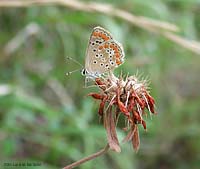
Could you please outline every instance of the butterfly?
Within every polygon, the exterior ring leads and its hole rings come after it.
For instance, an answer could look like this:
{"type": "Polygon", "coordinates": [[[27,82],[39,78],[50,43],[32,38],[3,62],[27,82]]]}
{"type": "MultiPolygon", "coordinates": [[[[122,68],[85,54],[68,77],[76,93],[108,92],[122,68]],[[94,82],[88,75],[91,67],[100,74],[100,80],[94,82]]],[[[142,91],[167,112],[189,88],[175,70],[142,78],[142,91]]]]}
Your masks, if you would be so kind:
{"type": "Polygon", "coordinates": [[[98,26],[94,28],[91,34],[86,52],[85,65],[81,72],[86,78],[93,79],[100,77],[106,73],[115,71],[113,70],[124,63],[124,58],[125,56],[123,48],[121,44],[117,42],[109,32],[103,28],[98,26]]]}

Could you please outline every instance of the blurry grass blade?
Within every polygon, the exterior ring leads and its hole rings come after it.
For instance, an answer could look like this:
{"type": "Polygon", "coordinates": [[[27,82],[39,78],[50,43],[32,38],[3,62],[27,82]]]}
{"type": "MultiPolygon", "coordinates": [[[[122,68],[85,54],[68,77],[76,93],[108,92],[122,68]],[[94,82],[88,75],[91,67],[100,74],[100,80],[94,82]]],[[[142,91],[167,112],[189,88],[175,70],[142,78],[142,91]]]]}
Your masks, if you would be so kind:
{"type": "Polygon", "coordinates": [[[38,33],[40,28],[39,27],[36,23],[29,23],[26,27],[16,34],[16,36],[8,42],[4,49],[6,54],[9,55],[15,52],[20,46],[26,42],[27,38],[29,38],[29,37],[38,33]]]}

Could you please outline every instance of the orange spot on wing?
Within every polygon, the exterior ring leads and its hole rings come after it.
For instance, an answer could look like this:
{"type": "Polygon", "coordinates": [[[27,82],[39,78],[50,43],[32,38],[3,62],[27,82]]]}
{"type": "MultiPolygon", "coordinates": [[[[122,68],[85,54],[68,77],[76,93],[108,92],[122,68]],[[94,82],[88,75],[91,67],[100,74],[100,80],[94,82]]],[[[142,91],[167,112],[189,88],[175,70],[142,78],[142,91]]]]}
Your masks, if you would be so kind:
{"type": "Polygon", "coordinates": [[[114,53],[119,53],[118,48],[117,50],[116,48],[114,53]]]}
{"type": "Polygon", "coordinates": [[[93,32],[93,36],[98,36],[98,33],[97,32],[93,32]]]}
{"type": "Polygon", "coordinates": [[[110,48],[114,48],[114,45],[112,44],[111,43],[110,48]]]}
{"type": "Polygon", "coordinates": [[[104,44],[104,48],[108,48],[109,45],[106,43],[104,44]]]}
{"type": "Polygon", "coordinates": [[[107,37],[103,40],[107,41],[111,38],[107,37]]]}
{"type": "Polygon", "coordinates": [[[103,33],[101,37],[103,37],[101,38],[105,40],[106,39],[106,35],[104,34],[103,33]]]}
{"type": "Polygon", "coordinates": [[[118,59],[116,61],[117,66],[118,64],[119,66],[122,62],[118,59]]]}
{"type": "Polygon", "coordinates": [[[120,58],[120,54],[118,53],[116,53],[115,56],[116,58],[120,58]]]}
{"type": "Polygon", "coordinates": [[[102,37],[102,32],[100,32],[98,36],[101,37],[102,37]]]}
{"type": "Polygon", "coordinates": [[[118,50],[119,49],[115,46],[113,46],[114,51],[117,52],[118,50]]]}
{"type": "Polygon", "coordinates": [[[100,51],[102,48],[103,50],[103,46],[99,46],[100,51]]]}

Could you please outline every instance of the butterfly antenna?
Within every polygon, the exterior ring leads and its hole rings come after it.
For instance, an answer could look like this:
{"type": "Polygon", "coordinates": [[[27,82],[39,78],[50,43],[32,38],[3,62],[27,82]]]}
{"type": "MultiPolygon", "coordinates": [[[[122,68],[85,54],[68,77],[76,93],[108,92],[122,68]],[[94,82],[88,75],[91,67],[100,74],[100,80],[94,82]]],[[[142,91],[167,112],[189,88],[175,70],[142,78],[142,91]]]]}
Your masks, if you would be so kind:
{"type": "Polygon", "coordinates": [[[75,72],[80,71],[80,69],[77,69],[66,73],[66,76],[70,75],[75,72]]]}
{"type": "MultiPolygon", "coordinates": [[[[67,60],[70,60],[77,64],[83,68],[83,65],[76,60],[70,57],[66,57],[67,60]]],[[[74,72],[74,71],[73,70],[73,72],[74,72]]]]}

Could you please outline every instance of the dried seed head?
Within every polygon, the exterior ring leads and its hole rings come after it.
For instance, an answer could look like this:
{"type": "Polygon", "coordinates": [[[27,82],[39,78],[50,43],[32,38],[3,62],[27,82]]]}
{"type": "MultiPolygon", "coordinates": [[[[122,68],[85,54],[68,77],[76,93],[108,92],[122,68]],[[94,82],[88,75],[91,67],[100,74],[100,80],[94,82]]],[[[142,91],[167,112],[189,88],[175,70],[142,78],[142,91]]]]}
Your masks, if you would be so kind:
{"type": "MultiPolygon", "coordinates": [[[[146,81],[139,81],[136,76],[127,76],[124,80],[121,75],[120,78],[115,77],[111,72],[106,78],[100,78],[96,79],[96,85],[100,88],[101,92],[97,93],[88,94],[95,99],[101,100],[99,111],[99,115],[103,117],[105,126],[107,130],[108,140],[111,147],[114,145],[119,145],[119,143],[113,126],[115,126],[120,113],[124,115],[128,125],[124,127],[131,130],[129,131],[133,133],[128,133],[128,138],[124,140],[132,140],[133,146],[136,151],[138,150],[139,146],[139,133],[137,127],[138,124],[142,124],[143,127],[146,131],[146,124],[143,119],[143,115],[147,115],[146,111],[155,114],[154,105],[155,103],[153,97],[149,95],[148,87],[146,81]],[[114,118],[115,124],[110,125],[108,121],[114,121],[109,118],[114,118]],[[113,114],[109,116],[108,114],[113,114]],[[115,109],[111,108],[114,107],[115,109]],[[112,126],[112,128],[109,127],[112,126]]],[[[119,150],[114,150],[117,151],[119,150]]]]}

